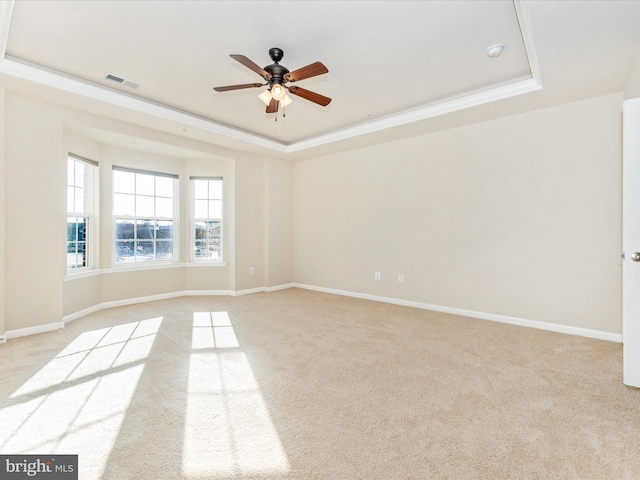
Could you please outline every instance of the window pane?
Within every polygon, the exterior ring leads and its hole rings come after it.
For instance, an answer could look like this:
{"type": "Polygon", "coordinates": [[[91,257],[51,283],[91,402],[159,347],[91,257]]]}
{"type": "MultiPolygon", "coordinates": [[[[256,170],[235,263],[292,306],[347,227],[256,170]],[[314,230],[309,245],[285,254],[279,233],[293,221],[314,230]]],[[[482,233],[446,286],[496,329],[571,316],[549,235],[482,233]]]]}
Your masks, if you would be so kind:
{"type": "Polygon", "coordinates": [[[170,198],[160,198],[156,197],[156,211],[155,215],[158,217],[162,217],[169,218],[173,217],[173,200],[170,198]]]}
{"type": "Polygon", "coordinates": [[[157,227],[156,239],[173,239],[173,221],[156,221],[157,227]]]}
{"type": "Polygon", "coordinates": [[[222,216],[222,202],[219,200],[210,200],[209,203],[209,214],[208,218],[221,218],[222,216]]]}
{"type": "Polygon", "coordinates": [[[114,192],[123,193],[127,193],[131,194],[135,193],[135,174],[131,172],[126,172],[115,170],[113,172],[114,192]]]}
{"type": "Polygon", "coordinates": [[[86,171],[87,165],[82,162],[76,162],[75,169],[75,187],[86,188],[86,171]]]}
{"type": "Polygon", "coordinates": [[[136,176],[136,194],[141,195],[149,195],[153,196],[155,194],[154,183],[154,176],[137,173],[136,176]]]}
{"type": "Polygon", "coordinates": [[[87,266],[86,251],[86,243],[84,242],[79,242],[78,245],[78,252],[76,262],[76,267],[83,267],[87,266]]]}
{"type": "Polygon", "coordinates": [[[77,220],[77,240],[80,241],[86,241],[87,222],[87,218],[85,217],[79,217],[77,220]]]}
{"type": "Polygon", "coordinates": [[[135,196],[128,194],[122,194],[116,193],[114,196],[114,215],[133,216],[135,213],[135,196]]]}
{"type": "Polygon", "coordinates": [[[158,241],[156,244],[156,260],[172,260],[173,253],[172,248],[173,241],[158,241]]]}
{"type": "Polygon", "coordinates": [[[68,179],[67,181],[68,185],[73,185],[74,180],[75,170],[74,172],[75,161],[71,159],[68,159],[68,172],[67,170],[68,175],[68,179]]]}
{"type": "Polygon", "coordinates": [[[200,241],[196,241],[195,244],[195,258],[198,259],[206,259],[208,258],[207,251],[207,242],[200,241]]]}
{"type": "Polygon", "coordinates": [[[154,216],[154,197],[150,196],[144,196],[136,195],[136,216],[154,216]]]}
{"type": "Polygon", "coordinates": [[[195,238],[198,240],[206,240],[207,236],[207,233],[206,222],[196,222],[195,225],[195,238]]]}
{"type": "Polygon", "coordinates": [[[194,180],[194,185],[195,199],[208,199],[208,181],[204,180],[194,180]]]}
{"type": "Polygon", "coordinates": [[[67,269],[75,268],[76,266],[76,258],[77,256],[75,251],[76,247],[75,243],[70,242],[67,246],[67,269]]]}
{"type": "Polygon", "coordinates": [[[222,180],[210,180],[209,183],[209,199],[222,199],[222,180]]]}
{"type": "Polygon", "coordinates": [[[79,188],[75,188],[75,193],[74,212],[83,213],[85,212],[85,194],[84,190],[79,188]]]}
{"type": "Polygon", "coordinates": [[[155,231],[155,222],[152,220],[138,220],[136,223],[136,239],[154,239],[155,231]]]}
{"type": "Polygon", "coordinates": [[[71,186],[69,186],[67,190],[67,212],[70,213],[75,211],[74,209],[74,205],[75,203],[74,198],[75,188],[71,186]]]}
{"type": "Polygon", "coordinates": [[[116,242],[116,262],[119,263],[128,262],[132,262],[135,260],[134,255],[134,241],[126,241],[122,242],[118,241],[120,242],[116,242]]]}
{"type": "MultiPolygon", "coordinates": [[[[116,239],[134,239],[134,225],[132,221],[126,220],[116,220],[116,239]]],[[[133,250],[131,247],[132,252],[133,254],[133,250]]]]}
{"type": "Polygon", "coordinates": [[[154,241],[136,241],[136,262],[147,261],[152,261],[155,259],[154,250],[154,241]]]}
{"type": "Polygon", "coordinates": [[[155,194],[156,196],[173,198],[173,191],[174,179],[166,177],[155,177],[156,185],[156,190],[155,194]]]}
{"type": "Polygon", "coordinates": [[[197,218],[208,218],[208,201],[206,200],[195,200],[195,208],[194,217],[197,218]]]}
{"type": "MultiPolygon", "coordinates": [[[[77,240],[77,218],[75,217],[68,217],[67,220],[67,241],[70,242],[77,240]]],[[[75,253],[75,248],[74,251],[75,253]]]]}

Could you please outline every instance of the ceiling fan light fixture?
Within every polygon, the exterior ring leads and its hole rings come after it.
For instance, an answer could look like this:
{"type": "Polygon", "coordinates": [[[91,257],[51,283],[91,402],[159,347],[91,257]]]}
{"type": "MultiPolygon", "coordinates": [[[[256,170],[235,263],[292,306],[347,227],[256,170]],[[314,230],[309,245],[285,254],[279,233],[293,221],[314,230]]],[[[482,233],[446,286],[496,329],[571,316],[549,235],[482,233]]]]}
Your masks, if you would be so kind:
{"type": "Polygon", "coordinates": [[[269,90],[265,90],[257,97],[268,106],[270,104],[272,97],[272,95],[270,91],[269,90]]]}
{"type": "Polygon", "coordinates": [[[286,93],[286,91],[283,85],[279,84],[274,84],[271,88],[271,94],[273,98],[277,100],[281,100],[285,97],[286,93]]]}

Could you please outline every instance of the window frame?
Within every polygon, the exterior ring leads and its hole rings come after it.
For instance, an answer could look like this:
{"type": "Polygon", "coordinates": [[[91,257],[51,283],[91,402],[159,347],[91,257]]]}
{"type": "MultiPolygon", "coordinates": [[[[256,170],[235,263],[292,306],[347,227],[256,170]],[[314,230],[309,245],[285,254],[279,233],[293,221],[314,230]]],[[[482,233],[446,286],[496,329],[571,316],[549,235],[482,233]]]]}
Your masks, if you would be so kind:
{"type": "MultiPolygon", "coordinates": [[[[66,195],[67,203],[67,211],[65,217],[67,237],[65,242],[66,248],[65,256],[66,271],[66,275],[71,275],[83,273],[88,271],[95,270],[97,262],[98,248],[99,208],[99,184],[98,180],[99,172],[99,166],[98,162],[67,151],[67,191],[66,195]],[[84,255],[85,265],[73,267],[69,267],[68,256],[69,240],[68,236],[69,220],[70,217],[83,218],[87,218],[84,233],[84,240],[85,250],[84,255]],[[75,189],[82,188],[84,191],[85,205],[85,211],[69,211],[69,186],[75,189]],[[85,185],[81,188],[75,184],[75,165],[79,163],[86,166],[85,185]],[[69,182],[69,162],[74,161],[74,182],[72,186],[69,182]]],[[[79,243],[76,231],[76,239],[72,242],[79,243]]],[[[76,255],[78,255],[78,251],[76,247],[76,255]]]]}
{"type": "Polygon", "coordinates": [[[225,204],[224,195],[224,176],[189,176],[190,189],[190,255],[189,257],[191,262],[199,264],[222,264],[225,262],[224,255],[224,208],[225,204]],[[195,205],[196,197],[195,188],[197,180],[206,180],[204,181],[219,180],[221,183],[221,188],[220,199],[211,199],[209,196],[208,200],[220,200],[221,204],[220,217],[195,217],[196,210],[195,205]],[[218,221],[220,226],[220,254],[219,258],[212,259],[206,258],[196,258],[196,242],[198,241],[196,237],[196,222],[208,222],[210,221],[218,221]]]}
{"type": "MultiPolygon", "coordinates": [[[[143,269],[153,265],[169,265],[179,263],[179,240],[180,236],[179,201],[179,175],[170,173],[112,165],[112,186],[111,190],[112,208],[112,215],[111,264],[113,268],[138,268],[143,269]],[[135,234],[131,240],[134,244],[134,260],[117,262],[118,231],[117,226],[119,220],[132,221],[135,231],[139,221],[172,222],[172,234],[171,239],[172,247],[170,260],[153,258],[153,260],[135,261],[136,256],[136,242],[142,240],[135,234]],[[152,176],[154,177],[154,195],[137,194],[136,177],[134,176],[134,199],[134,215],[119,215],[115,213],[115,198],[117,193],[114,179],[116,171],[152,176]],[[169,198],[157,195],[155,177],[171,178],[172,182],[172,217],[159,217],[155,211],[157,198],[169,198]],[[135,215],[135,202],[137,196],[154,197],[154,215],[135,215]]],[[[152,239],[143,238],[142,241],[151,241],[154,245],[154,258],[157,254],[157,242],[163,240],[158,238],[157,235],[152,239]]]]}

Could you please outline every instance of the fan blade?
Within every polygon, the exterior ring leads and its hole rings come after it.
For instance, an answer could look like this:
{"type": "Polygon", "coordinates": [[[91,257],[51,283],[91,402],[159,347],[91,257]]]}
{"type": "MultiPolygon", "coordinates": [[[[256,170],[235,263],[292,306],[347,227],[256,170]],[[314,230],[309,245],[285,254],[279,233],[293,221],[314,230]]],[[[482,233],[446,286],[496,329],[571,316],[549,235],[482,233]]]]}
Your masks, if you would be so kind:
{"type": "Polygon", "coordinates": [[[294,86],[288,88],[291,93],[323,106],[327,106],[331,101],[331,99],[322,95],[300,87],[294,86]]]}
{"type": "Polygon", "coordinates": [[[245,56],[236,54],[231,54],[230,57],[252,70],[267,80],[271,79],[271,74],[270,74],[245,56]]]}
{"type": "Polygon", "coordinates": [[[272,98],[269,105],[267,106],[266,111],[267,114],[272,113],[277,113],[279,105],[280,102],[277,100],[272,98]]]}
{"type": "Polygon", "coordinates": [[[319,75],[323,74],[328,73],[328,69],[320,62],[316,62],[301,68],[288,73],[284,75],[284,82],[294,82],[319,75]]]}
{"type": "Polygon", "coordinates": [[[256,88],[262,86],[266,84],[254,83],[250,83],[252,84],[242,84],[226,86],[218,87],[214,87],[213,89],[218,92],[223,92],[227,91],[234,90],[249,88],[256,88]]]}

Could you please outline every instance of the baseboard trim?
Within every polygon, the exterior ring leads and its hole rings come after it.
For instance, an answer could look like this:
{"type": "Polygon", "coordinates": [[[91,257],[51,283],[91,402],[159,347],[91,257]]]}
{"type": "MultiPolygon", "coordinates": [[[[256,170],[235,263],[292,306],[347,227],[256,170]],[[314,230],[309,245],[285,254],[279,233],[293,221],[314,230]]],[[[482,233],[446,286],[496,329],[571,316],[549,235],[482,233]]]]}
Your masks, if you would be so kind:
{"type": "MultiPolygon", "coordinates": [[[[168,299],[186,296],[240,296],[257,293],[277,291],[289,288],[293,288],[294,284],[284,284],[271,287],[261,287],[236,291],[230,290],[187,290],[126,299],[104,302],[64,316],[62,320],[63,325],[67,323],[104,309],[130,305],[168,299]]],[[[14,330],[15,333],[26,329],[14,330]]],[[[12,339],[17,337],[8,337],[12,339]]]]}
{"type": "Polygon", "coordinates": [[[265,287],[264,291],[267,292],[271,292],[292,288],[293,288],[297,285],[294,283],[290,283],[288,284],[284,284],[276,286],[270,287],[265,287]]]}
{"type": "Polygon", "coordinates": [[[13,339],[20,337],[37,334],[44,333],[65,328],[65,322],[55,322],[46,324],[30,327],[20,328],[22,329],[6,330],[5,335],[8,340],[13,339]]]}
{"type": "Polygon", "coordinates": [[[429,310],[475,318],[520,326],[585,337],[614,342],[622,344],[623,338],[622,334],[608,332],[545,322],[463,309],[424,303],[374,295],[315,286],[313,285],[294,283],[292,287],[357,298],[429,310]]]}
{"type": "Polygon", "coordinates": [[[228,290],[188,290],[106,302],[90,307],[63,317],[62,322],[58,322],[34,327],[6,331],[5,336],[9,339],[56,330],[64,327],[65,323],[75,320],[104,309],[185,296],[240,296],[257,293],[278,291],[290,288],[297,288],[386,303],[458,315],[526,327],[614,342],[622,343],[624,337],[620,334],[545,322],[444,306],[348,291],[305,284],[296,282],[268,287],[260,287],[236,291],[228,290]]]}

